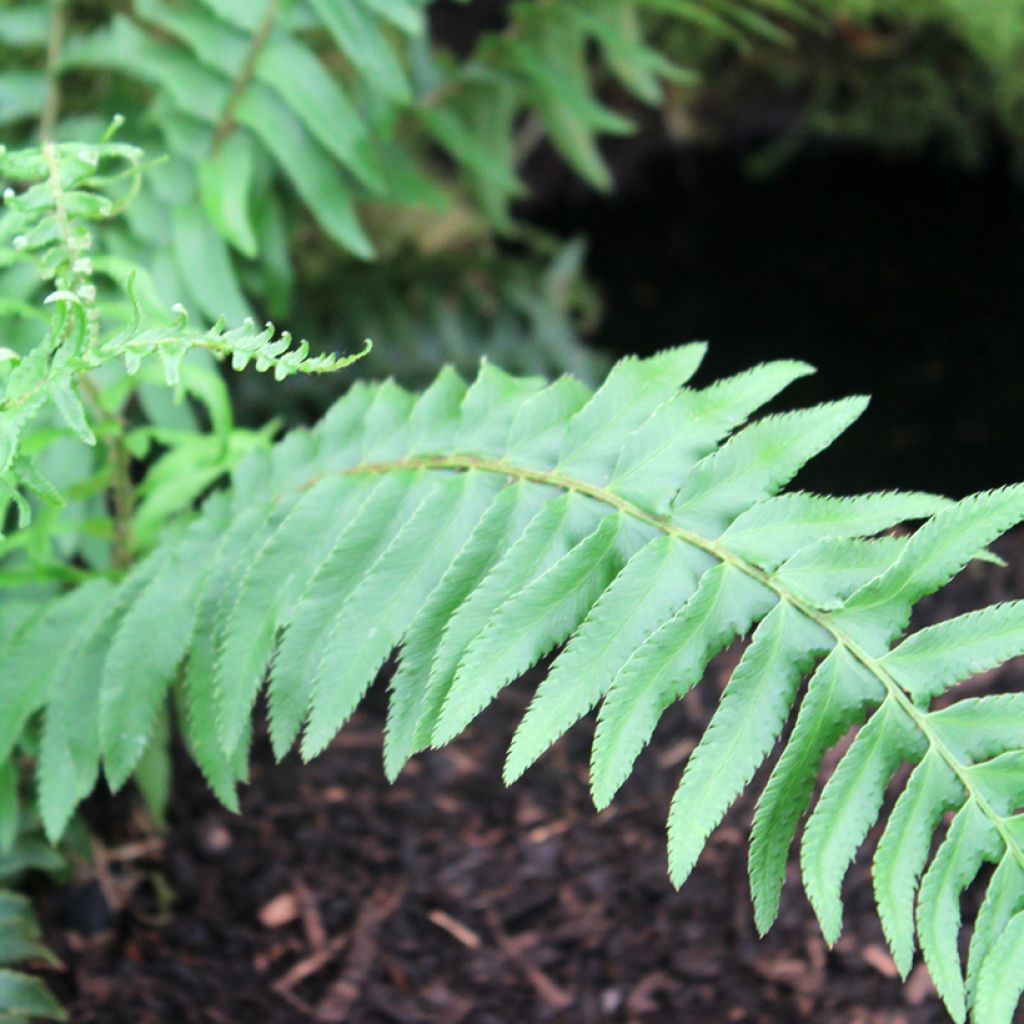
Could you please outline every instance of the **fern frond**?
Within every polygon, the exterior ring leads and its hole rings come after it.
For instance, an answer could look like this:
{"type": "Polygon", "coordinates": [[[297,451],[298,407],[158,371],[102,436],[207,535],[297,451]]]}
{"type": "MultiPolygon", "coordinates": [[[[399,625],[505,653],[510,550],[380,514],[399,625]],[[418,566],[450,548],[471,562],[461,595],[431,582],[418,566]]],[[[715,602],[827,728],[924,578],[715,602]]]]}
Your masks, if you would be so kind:
{"type": "Polygon", "coordinates": [[[35,977],[0,967],[0,1011],[6,1019],[16,1021],[38,1020],[65,1021],[69,1019],[66,1013],[41,980],[35,977]]]}
{"type": "Polygon", "coordinates": [[[1021,602],[1008,602],[904,635],[914,604],[947,582],[1024,514],[1024,486],[1009,487],[954,502],[928,495],[891,493],[835,498],[779,490],[863,410],[863,398],[745,421],[807,367],[772,363],[705,389],[687,385],[704,349],[690,345],[644,360],[624,359],[595,394],[571,380],[515,379],[486,363],[471,386],[447,371],[419,398],[391,383],[353,386],[316,428],[254,453],[233,471],[231,490],[212,494],[194,519],[122,581],[61,596],[18,627],[1,648],[0,688],[15,713],[0,719],[0,755],[8,757],[33,715],[43,712],[52,752],[41,761],[40,791],[51,833],[59,832],[76,798],[59,800],[60,780],[99,757],[112,784],[123,784],[150,746],[160,703],[170,689],[178,699],[186,742],[214,790],[230,806],[246,770],[252,711],[266,679],[273,750],[282,757],[299,737],[306,758],[320,752],[343,725],[390,654],[399,651],[386,724],[385,763],[392,778],[412,753],[455,737],[510,682],[553,651],[551,666],[513,737],[504,774],[514,780],[580,718],[599,705],[590,771],[597,806],[612,800],[667,708],[701,680],[710,659],[732,641],[752,634],[675,792],[669,822],[669,865],[677,883],[687,876],[711,832],[775,747],[782,747],[754,815],[749,876],[758,928],[766,931],[777,913],[788,855],[812,798],[824,755],[852,729],[858,729],[810,813],[799,847],[804,886],[830,943],[842,928],[842,881],[905,764],[912,767],[874,853],[874,884],[881,920],[899,970],[908,971],[917,940],[950,1013],[985,1024],[1005,1020],[1013,983],[995,981],[1019,962],[1024,889],[1024,700],[1017,694],[964,699],[933,708],[960,680],[1024,653],[1021,602]],[[98,638],[110,641],[98,693],[82,684],[80,700],[98,700],[98,745],[74,744],[53,705],[40,653],[66,632],[83,652],[98,638]],[[987,862],[997,865],[976,924],[965,975],[957,953],[961,893],[987,862]],[[915,531],[892,536],[890,528],[924,519],[915,531]]]}
{"type": "MultiPolygon", "coordinates": [[[[60,961],[43,943],[41,929],[33,913],[30,901],[21,894],[0,887],[0,1019],[15,1022],[33,1020],[66,1021],[68,1016],[40,978],[12,970],[11,966],[28,960],[59,967],[60,961]]],[[[48,870],[61,863],[60,858],[42,844],[40,849],[50,856],[35,857],[36,841],[25,834],[20,838],[18,847],[7,850],[0,848],[0,874],[8,882],[26,870],[37,869],[48,870]]]]}

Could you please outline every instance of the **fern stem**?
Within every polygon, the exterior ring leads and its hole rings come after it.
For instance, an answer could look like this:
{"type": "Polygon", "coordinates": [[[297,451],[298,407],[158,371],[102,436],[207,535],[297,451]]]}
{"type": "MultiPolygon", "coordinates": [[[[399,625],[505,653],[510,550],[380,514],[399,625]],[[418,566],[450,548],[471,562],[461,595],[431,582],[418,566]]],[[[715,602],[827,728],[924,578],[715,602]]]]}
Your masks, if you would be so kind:
{"type": "Polygon", "coordinates": [[[111,434],[107,441],[108,460],[111,468],[110,492],[113,523],[112,540],[112,560],[115,568],[120,571],[128,570],[132,562],[133,532],[132,527],[135,505],[135,491],[131,476],[131,457],[124,439],[125,424],[121,417],[106,410],[102,403],[100,392],[93,380],[87,374],[81,374],[79,380],[82,390],[102,421],[110,426],[111,434]]]}
{"type": "Polygon", "coordinates": [[[280,6],[280,0],[270,0],[261,21],[251,40],[250,48],[238,76],[233,84],[231,92],[225,104],[215,130],[211,150],[212,154],[216,154],[235,128],[234,114],[240,101],[253,76],[259,56],[269,37],[280,6]]]}
{"type": "MultiPolygon", "coordinates": [[[[1006,820],[995,811],[975,785],[965,764],[958,759],[932,727],[923,711],[915,705],[912,698],[874,657],[870,655],[843,629],[834,623],[829,613],[813,606],[790,591],[772,575],[725,548],[721,544],[675,524],[668,517],[654,514],[608,490],[559,473],[519,466],[506,461],[467,454],[445,456],[421,456],[391,462],[367,463],[341,471],[343,475],[379,474],[407,470],[474,470],[499,474],[515,479],[547,485],[586,496],[605,504],[707,553],[759,582],[827,632],[859,662],[880,681],[889,696],[910,719],[916,728],[954,773],[970,799],[989,820],[1018,864],[1024,869],[1024,850],[1008,829],[1006,820]]],[[[306,482],[303,489],[313,486],[319,478],[306,482]]]]}
{"type": "Polygon", "coordinates": [[[47,89],[40,121],[40,137],[44,144],[50,141],[60,109],[61,95],[59,72],[59,65],[66,25],[66,8],[68,0],[50,0],[50,15],[46,49],[45,70],[47,89]]]}

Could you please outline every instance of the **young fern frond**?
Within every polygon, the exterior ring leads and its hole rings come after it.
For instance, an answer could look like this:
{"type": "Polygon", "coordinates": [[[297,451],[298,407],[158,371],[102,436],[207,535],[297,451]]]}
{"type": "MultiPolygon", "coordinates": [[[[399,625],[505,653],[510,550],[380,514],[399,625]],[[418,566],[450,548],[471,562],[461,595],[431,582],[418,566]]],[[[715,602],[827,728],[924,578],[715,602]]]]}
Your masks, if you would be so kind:
{"type": "Polygon", "coordinates": [[[53,309],[49,317],[28,306],[39,326],[39,335],[24,354],[4,346],[0,351],[0,530],[9,500],[17,503],[21,526],[29,520],[30,506],[23,492],[32,492],[51,503],[60,503],[60,496],[24,449],[23,438],[28,425],[49,403],[76,437],[92,447],[97,439],[82,397],[93,372],[112,362],[121,362],[129,374],[136,374],[147,357],[158,357],[165,383],[182,393],[182,362],[193,349],[208,352],[216,359],[229,359],[235,371],[251,365],[259,372],[272,371],[277,381],[295,374],[333,373],[367,354],[370,341],[355,355],[310,355],[307,341],[295,343],[287,332],[277,335],[271,323],[261,329],[250,319],[228,330],[221,319],[210,328],[193,327],[183,306],[164,311],[147,287],[140,302],[137,268],[129,268],[103,254],[93,254],[93,224],[116,215],[136,195],[141,181],[143,153],[133,146],[105,141],[97,144],[51,144],[16,152],[0,151],[0,184],[5,185],[0,223],[0,242],[10,246],[1,252],[6,264],[29,263],[49,292],[42,304],[53,309]],[[110,281],[131,311],[127,325],[113,329],[100,314],[115,305],[106,290],[110,281]]]}
{"type": "Polygon", "coordinates": [[[895,492],[837,498],[781,489],[859,416],[866,402],[857,398],[746,421],[809,368],[799,363],[770,363],[707,387],[689,386],[705,348],[693,345],[617,364],[596,394],[573,380],[516,379],[485,363],[471,386],[447,370],[418,398],[392,383],[354,385],[311,432],[298,431],[237,467],[229,491],[212,494],[192,523],[167,539],[118,583],[101,581],[58,598],[17,632],[0,654],[0,704],[19,709],[0,723],[0,760],[10,757],[27,722],[42,713],[44,757],[38,763],[43,822],[56,839],[82,792],[53,784],[71,765],[91,780],[99,762],[114,788],[137,772],[168,693],[175,694],[186,742],[216,793],[230,806],[246,769],[252,711],[266,683],[273,748],[280,757],[299,739],[304,758],[327,747],[397,647],[385,738],[385,767],[392,778],[414,752],[451,741],[512,680],[553,650],[558,653],[513,737],[505,772],[511,782],[582,716],[600,705],[590,771],[596,804],[612,800],[667,707],[699,682],[714,654],[752,632],[706,731],[687,762],[669,814],[668,860],[673,881],[684,883],[710,834],[796,719],[757,804],[748,867],[757,923],[764,932],[776,917],[787,860],[827,750],[852,728],[860,728],[810,812],[799,849],[805,888],[829,943],[842,929],[842,882],[902,764],[913,766],[874,854],[874,881],[880,916],[898,968],[906,974],[917,942],[953,1019],[1002,1024],[1012,1015],[1024,944],[1024,703],[1019,694],[971,698],[933,707],[958,681],[1024,653],[1024,600],[997,605],[904,636],[914,603],[941,587],[1024,516],[1024,486],[1002,488],[954,502],[933,495],[895,492]],[[35,653],[68,636],[98,667],[80,687],[80,727],[72,736],[50,697],[49,668],[35,653]],[[963,970],[958,953],[960,895],[987,862],[995,866],[963,970]],[[956,814],[929,863],[933,838],[948,811],[956,814]],[[891,535],[893,526],[924,520],[914,532],[891,535]]]}

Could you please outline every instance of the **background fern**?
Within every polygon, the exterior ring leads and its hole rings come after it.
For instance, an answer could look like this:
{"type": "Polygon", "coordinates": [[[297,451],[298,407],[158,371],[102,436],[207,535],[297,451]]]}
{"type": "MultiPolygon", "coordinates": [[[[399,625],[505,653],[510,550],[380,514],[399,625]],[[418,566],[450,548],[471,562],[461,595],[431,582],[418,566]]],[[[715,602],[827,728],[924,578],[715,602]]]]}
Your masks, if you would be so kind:
{"type": "MultiPolygon", "coordinates": [[[[521,172],[526,158],[546,139],[589,185],[608,191],[612,176],[597,146],[601,137],[632,132],[634,119],[616,107],[658,104],[667,86],[694,80],[695,70],[675,66],[654,43],[668,26],[721,40],[782,42],[781,16],[803,17],[800,0],[656,0],[574,0],[556,5],[527,0],[509,6],[505,29],[481,33],[467,54],[456,54],[429,32],[427,0],[382,2],[194,0],[140,0],[116,11],[56,3],[23,0],[0,9],[0,40],[23,65],[0,75],[0,123],[15,134],[44,115],[54,72],[71,84],[52,129],[58,139],[95,137],[114,113],[127,115],[130,141],[168,160],[150,171],[124,223],[105,233],[111,251],[152,272],[155,291],[166,305],[181,301],[197,320],[237,322],[253,315],[282,319],[305,314],[306,303],[294,304],[295,283],[358,275],[360,261],[394,262],[410,274],[409,254],[470,253],[470,259],[451,259],[436,297],[479,291],[480,266],[494,257],[494,237],[513,238],[536,258],[519,261],[518,277],[532,261],[534,282],[543,277],[548,247],[512,215],[511,203],[527,195],[521,172]],[[49,72],[40,66],[50,30],[66,37],[49,72]]],[[[350,330],[362,340],[380,318],[330,304],[330,339],[341,349],[350,330]]],[[[495,358],[524,357],[499,334],[481,340],[472,320],[463,329],[474,350],[465,367],[470,373],[482,349],[495,358]]],[[[552,349],[555,370],[580,369],[587,356],[563,337],[552,349]]],[[[498,286],[491,295],[507,320],[521,313],[521,298],[498,286]]],[[[562,307],[534,286],[533,300],[550,322],[562,307]]],[[[405,331],[420,360],[433,357],[420,328],[405,331]]],[[[404,308],[402,291],[391,292],[388,308],[404,308]]],[[[301,325],[323,338],[323,325],[301,325]]],[[[360,289],[352,285],[352,306],[360,303],[360,289]]]]}
{"type": "Polygon", "coordinates": [[[914,603],[946,583],[1024,514],[1024,487],[1009,487],[954,502],[927,494],[895,492],[835,499],[781,488],[862,413],[860,397],[744,422],[809,367],[775,362],[703,388],[686,387],[705,349],[694,345],[616,364],[596,394],[567,376],[550,385],[484,365],[471,386],[447,370],[418,398],[392,383],[353,386],[312,432],[298,431],[236,468],[231,491],[212,495],[192,523],[164,540],[118,584],[101,579],[58,597],[16,631],[3,651],[1,757],[11,757],[25,729],[40,729],[37,791],[42,825],[55,840],[88,787],[60,783],[103,774],[116,789],[144,766],[153,743],[166,743],[164,699],[173,692],[186,742],[215,792],[231,807],[246,769],[251,713],[266,679],[273,749],[282,757],[300,737],[303,757],[316,756],[344,724],[395,647],[402,661],[392,681],[384,757],[392,777],[415,751],[452,739],[511,681],[551,650],[560,650],[513,738],[505,775],[512,782],[578,719],[600,704],[590,777],[598,807],[612,799],[667,706],[699,682],[709,658],[735,639],[753,631],[708,729],[687,763],[669,815],[669,869],[677,885],[685,881],[711,832],[775,746],[795,710],[795,724],[759,801],[751,838],[750,879],[758,926],[767,930],[776,915],[788,856],[825,752],[854,725],[861,727],[806,821],[800,852],[804,885],[829,943],[840,934],[842,877],[881,810],[883,795],[900,764],[915,764],[875,853],[876,892],[882,923],[901,972],[909,970],[916,940],[954,1020],[1009,1021],[1018,991],[1024,886],[1020,799],[1021,738],[1016,694],[934,704],[956,682],[1024,652],[1024,602],[997,605],[904,636],[914,603]],[[966,973],[958,955],[959,896],[986,862],[997,866],[974,931],[966,973]],[[67,636],[66,661],[56,666],[37,654],[67,636]],[[932,836],[949,810],[957,812],[929,864],[932,836]],[[913,534],[890,534],[891,526],[922,520],[913,534]]]}

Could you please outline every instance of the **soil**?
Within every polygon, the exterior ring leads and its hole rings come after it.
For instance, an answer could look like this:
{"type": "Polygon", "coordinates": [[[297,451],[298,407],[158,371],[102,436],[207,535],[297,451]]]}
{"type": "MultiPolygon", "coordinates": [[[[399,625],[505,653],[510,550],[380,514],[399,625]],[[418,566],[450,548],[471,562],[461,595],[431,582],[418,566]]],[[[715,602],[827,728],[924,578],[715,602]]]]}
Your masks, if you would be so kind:
{"type": "MultiPolygon", "coordinates": [[[[792,865],[779,921],[763,941],[756,935],[748,897],[745,844],[753,800],[744,796],[715,833],[691,879],[677,893],[666,878],[664,824],[673,787],[739,651],[734,648],[715,662],[704,683],[667,715],[632,778],[609,810],[595,814],[585,784],[590,724],[580,725],[520,783],[507,791],[500,782],[501,753],[531,691],[529,678],[516,685],[453,747],[414,759],[394,787],[386,784],[380,765],[383,689],[379,682],[367,706],[317,762],[272,764],[265,740],[259,743],[242,817],[218,807],[191,765],[180,760],[169,831],[157,837],[119,804],[94,804],[89,812],[103,842],[97,868],[84,867],[74,888],[42,895],[49,936],[67,965],[50,979],[78,1024],[301,1024],[312,1021],[358,1024],[548,1024],[814,1021],[832,1024],[931,1024],[947,1020],[920,963],[902,984],[884,945],[871,896],[869,853],[861,852],[846,883],[846,930],[833,950],[825,947],[792,865]]],[[[921,624],[1024,592],[1024,533],[997,545],[1011,566],[1003,571],[977,564],[921,610],[921,624]]],[[[977,692],[1021,687],[1020,662],[965,685],[977,692]]],[[[968,913],[980,897],[972,888],[964,902],[968,913]]]]}

